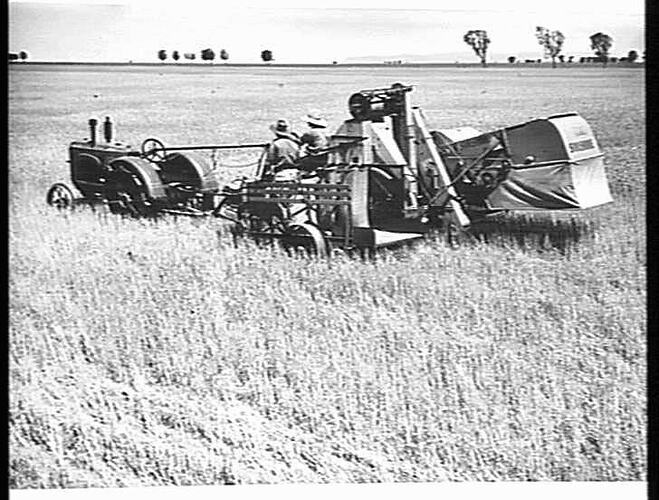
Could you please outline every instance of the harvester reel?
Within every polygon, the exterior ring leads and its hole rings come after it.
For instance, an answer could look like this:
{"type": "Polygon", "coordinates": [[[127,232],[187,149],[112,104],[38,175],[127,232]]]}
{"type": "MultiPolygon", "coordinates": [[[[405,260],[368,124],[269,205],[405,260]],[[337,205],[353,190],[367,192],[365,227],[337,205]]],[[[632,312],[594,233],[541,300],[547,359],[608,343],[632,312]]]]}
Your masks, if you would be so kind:
{"type": "Polygon", "coordinates": [[[154,138],[149,138],[142,142],[141,149],[141,155],[146,159],[153,162],[159,162],[165,160],[167,153],[163,143],[159,140],[154,138]]]}
{"type": "Polygon", "coordinates": [[[72,207],[74,202],[74,196],[73,192],[66,184],[60,183],[55,183],[48,191],[46,199],[48,205],[53,206],[58,209],[67,209],[72,207]]]}

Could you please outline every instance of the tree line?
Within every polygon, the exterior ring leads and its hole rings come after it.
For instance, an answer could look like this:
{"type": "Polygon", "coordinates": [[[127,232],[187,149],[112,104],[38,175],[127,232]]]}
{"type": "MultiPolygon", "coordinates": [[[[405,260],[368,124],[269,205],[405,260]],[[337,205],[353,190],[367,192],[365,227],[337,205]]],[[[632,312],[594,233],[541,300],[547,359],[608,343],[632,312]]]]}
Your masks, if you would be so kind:
{"type": "Polygon", "coordinates": [[[9,62],[13,62],[19,60],[24,61],[28,59],[29,55],[26,51],[21,51],[18,53],[11,53],[11,52],[8,54],[8,58],[9,62]]]}
{"type": "MultiPolygon", "coordinates": [[[[201,60],[211,62],[216,59],[216,54],[214,50],[210,48],[206,48],[199,52],[201,60]]],[[[261,52],[261,59],[265,62],[269,62],[273,60],[273,56],[272,51],[266,49],[261,52]]],[[[168,58],[168,53],[166,49],[162,49],[157,52],[157,56],[160,61],[165,62],[168,58]]],[[[225,61],[229,60],[229,54],[225,49],[221,49],[219,53],[219,59],[225,61]]],[[[177,49],[171,52],[171,59],[177,61],[181,59],[181,54],[177,49]]],[[[183,53],[182,55],[185,60],[196,60],[196,53],[183,53]]]]}
{"type": "MultiPolygon", "coordinates": [[[[565,62],[565,57],[561,52],[566,37],[558,30],[551,30],[541,26],[536,26],[535,36],[539,44],[543,47],[545,57],[551,59],[553,68],[555,68],[557,58],[560,63],[565,62]]],[[[608,55],[613,44],[613,38],[607,34],[598,32],[589,37],[592,50],[595,54],[596,58],[580,58],[580,62],[602,62],[605,68],[609,60],[617,62],[618,58],[612,58],[608,55]]],[[[482,66],[486,66],[487,51],[491,40],[485,30],[470,30],[463,37],[464,42],[469,45],[480,59],[482,66]]],[[[635,50],[630,50],[626,57],[620,58],[620,61],[635,62],[639,56],[635,50]]],[[[512,63],[516,62],[516,56],[509,56],[507,62],[512,63]]],[[[567,62],[571,63],[574,57],[570,55],[567,62]]],[[[542,60],[527,60],[524,62],[539,62],[542,60]]]]}
{"type": "MultiPolygon", "coordinates": [[[[639,57],[638,51],[630,50],[626,57],[616,58],[610,56],[610,50],[613,44],[613,38],[607,34],[598,32],[589,37],[592,51],[596,54],[594,58],[581,57],[579,62],[601,62],[605,68],[609,61],[615,61],[635,63],[639,57]]],[[[561,63],[566,62],[565,55],[561,53],[566,38],[560,30],[551,30],[545,27],[536,26],[535,36],[539,44],[543,47],[545,58],[550,58],[555,69],[557,60],[561,63]]],[[[486,30],[479,29],[477,30],[469,30],[463,37],[463,41],[471,47],[480,60],[483,67],[487,66],[487,52],[491,41],[486,30]]],[[[182,53],[175,49],[171,53],[171,60],[178,61],[182,58],[188,60],[196,60],[197,54],[193,52],[186,52],[182,53]]],[[[212,62],[216,59],[216,52],[209,47],[198,52],[201,60],[212,62]]],[[[9,62],[24,61],[29,57],[25,50],[18,53],[9,53],[9,62]]],[[[273,52],[267,49],[262,51],[260,55],[262,60],[267,63],[273,61],[273,52]]],[[[164,63],[169,57],[167,50],[162,49],[157,52],[157,58],[164,63]]],[[[226,49],[220,49],[219,54],[219,59],[226,62],[229,58],[229,54],[226,49]]],[[[518,59],[514,56],[507,57],[508,63],[515,63],[518,59]]],[[[575,56],[569,56],[567,62],[572,63],[575,56]]],[[[524,62],[541,62],[541,60],[528,60],[524,62]]],[[[401,64],[403,61],[396,61],[389,64],[401,64]]],[[[642,56],[645,58],[645,51],[642,56]]]]}

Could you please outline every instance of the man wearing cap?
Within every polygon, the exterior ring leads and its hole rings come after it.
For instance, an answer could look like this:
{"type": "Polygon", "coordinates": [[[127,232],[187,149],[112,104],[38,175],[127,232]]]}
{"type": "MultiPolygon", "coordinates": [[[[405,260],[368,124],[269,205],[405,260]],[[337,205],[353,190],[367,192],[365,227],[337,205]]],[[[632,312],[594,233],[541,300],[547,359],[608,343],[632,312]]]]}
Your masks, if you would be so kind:
{"type": "Polygon", "coordinates": [[[282,170],[289,168],[295,168],[300,156],[300,141],[298,137],[292,130],[287,120],[280,119],[269,127],[276,136],[270,145],[267,154],[266,163],[269,167],[269,174],[274,174],[282,170]]]}
{"type": "Polygon", "coordinates": [[[322,150],[328,147],[329,142],[326,134],[327,122],[317,111],[312,111],[302,118],[307,124],[310,129],[302,135],[301,140],[302,145],[307,156],[305,157],[304,164],[305,169],[312,170],[325,165],[327,161],[327,156],[322,154],[322,150]]]}

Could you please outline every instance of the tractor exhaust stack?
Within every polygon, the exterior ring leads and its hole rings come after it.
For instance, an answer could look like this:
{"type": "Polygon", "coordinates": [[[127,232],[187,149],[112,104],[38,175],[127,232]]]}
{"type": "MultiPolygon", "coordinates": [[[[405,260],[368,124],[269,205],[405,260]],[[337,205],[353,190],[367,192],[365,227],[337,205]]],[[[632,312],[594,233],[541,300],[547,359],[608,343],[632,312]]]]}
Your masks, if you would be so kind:
{"type": "Polygon", "coordinates": [[[113,139],[113,124],[111,121],[109,116],[106,116],[105,120],[103,124],[105,142],[106,141],[107,143],[111,143],[113,139]]]}
{"type": "Polygon", "coordinates": [[[96,129],[97,123],[98,123],[96,119],[92,118],[93,119],[90,119],[88,123],[90,128],[90,142],[92,147],[96,147],[96,129]]]}

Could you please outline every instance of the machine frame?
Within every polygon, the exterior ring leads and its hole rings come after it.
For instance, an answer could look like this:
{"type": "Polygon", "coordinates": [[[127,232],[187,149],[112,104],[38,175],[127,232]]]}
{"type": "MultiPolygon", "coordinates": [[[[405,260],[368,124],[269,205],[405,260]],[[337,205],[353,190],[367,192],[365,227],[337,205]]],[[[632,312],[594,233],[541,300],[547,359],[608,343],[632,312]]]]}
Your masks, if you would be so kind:
{"type": "Polygon", "coordinates": [[[105,144],[96,140],[97,120],[89,120],[90,139],[71,143],[69,150],[73,188],[63,183],[54,184],[47,193],[47,203],[62,209],[82,204],[105,204],[115,213],[137,217],[167,214],[219,218],[232,222],[235,235],[247,235],[261,241],[279,241],[287,248],[301,248],[320,255],[327,255],[334,249],[374,249],[418,239],[434,229],[444,230],[450,243],[476,221],[510,208],[578,209],[581,198],[593,206],[611,201],[601,164],[602,155],[587,123],[575,113],[562,114],[483,134],[469,127],[440,131],[430,130],[421,108],[411,106],[409,95],[413,88],[398,83],[386,88],[361,90],[350,97],[348,105],[352,118],[344,121],[322,151],[302,157],[286,176],[266,174],[268,143],[167,146],[154,137],[144,141],[139,150],[113,140],[113,126],[108,116],[103,124],[105,144]],[[253,174],[221,187],[217,179],[216,166],[202,155],[202,151],[255,149],[261,153],[253,174]],[[586,168],[586,177],[597,184],[591,193],[577,175],[586,168]],[[562,183],[557,189],[541,187],[557,178],[562,183]],[[309,159],[317,166],[309,172],[309,159]],[[567,194],[566,186],[574,191],[567,194]]]}

